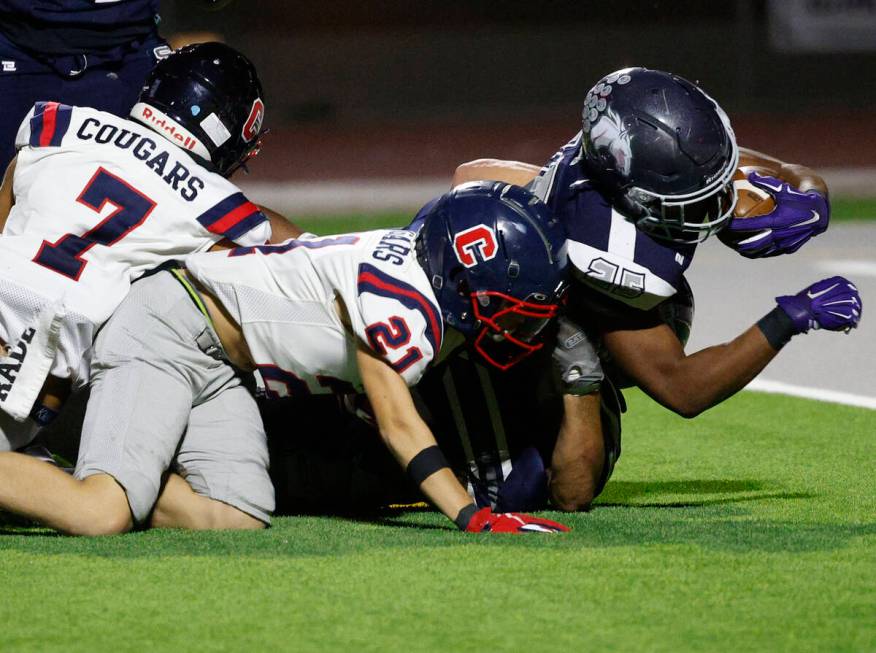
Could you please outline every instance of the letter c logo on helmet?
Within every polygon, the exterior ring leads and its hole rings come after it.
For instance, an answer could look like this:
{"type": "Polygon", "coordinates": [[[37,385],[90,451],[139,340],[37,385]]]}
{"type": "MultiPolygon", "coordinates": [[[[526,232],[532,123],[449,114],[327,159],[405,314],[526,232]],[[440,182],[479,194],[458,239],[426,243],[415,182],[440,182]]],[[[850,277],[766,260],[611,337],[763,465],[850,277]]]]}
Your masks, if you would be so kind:
{"type": "Polygon", "coordinates": [[[456,234],[453,241],[455,254],[460,263],[467,268],[471,268],[482,262],[495,258],[498,250],[496,235],[494,229],[482,224],[461,231],[456,234]]]}
{"type": "Polygon", "coordinates": [[[257,137],[261,130],[265,111],[264,103],[260,98],[256,98],[253,102],[249,115],[242,129],[242,136],[247,143],[257,137]]]}

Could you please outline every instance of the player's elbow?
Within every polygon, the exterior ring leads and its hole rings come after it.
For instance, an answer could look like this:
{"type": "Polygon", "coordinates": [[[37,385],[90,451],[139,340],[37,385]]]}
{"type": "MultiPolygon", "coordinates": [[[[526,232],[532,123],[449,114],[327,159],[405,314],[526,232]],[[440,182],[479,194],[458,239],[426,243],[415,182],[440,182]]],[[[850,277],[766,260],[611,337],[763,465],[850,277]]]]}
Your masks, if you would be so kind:
{"type": "Polygon", "coordinates": [[[695,397],[685,396],[674,398],[663,404],[668,408],[680,416],[686,419],[691,419],[696,417],[706,410],[709,406],[706,402],[700,401],[695,397]]]}
{"type": "Polygon", "coordinates": [[[663,406],[680,416],[689,419],[696,417],[712,405],[705,394],[697,391],[694,382],[680,381],[673,381],[665,376],[663,382],[657,387],[651,386],[649,394],[663,406]]]}

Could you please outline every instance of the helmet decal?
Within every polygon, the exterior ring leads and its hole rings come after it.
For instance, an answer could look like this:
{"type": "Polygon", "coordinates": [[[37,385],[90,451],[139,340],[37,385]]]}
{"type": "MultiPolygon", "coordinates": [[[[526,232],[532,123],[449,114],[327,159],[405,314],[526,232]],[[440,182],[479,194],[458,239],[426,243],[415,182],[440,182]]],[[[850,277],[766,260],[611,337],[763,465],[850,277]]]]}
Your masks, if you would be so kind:
{"type": "Polygon", "coordinates": [[[495,230],[485,225],[481,224],[459,232],[454,236],[453,245],[456,256],[460,263],[467,268],[472,268],[478,264],[495,258],[498,248],[495,230]]]}
{"type": "Polygon", "coordinates": [[[624,129],[621,119],[615,112],[610,109],[600,115],[596,121],[590,123],[590,138],[596,148],[607,148],[611,153],[620,172],[625,175],[629,175],[632,162],[632,150],[629,132],[624,129]]]}
{"type": "Polygon", "coordinates": [[[177,122],[158,109],[140,101],[131,110],[130,115],[137,120],[176,145],[203,158],[210,159],[209,151],[201,141],[177,122]]]}
{"type": "Polygon", "coordinates": [[[200,122],[200,126],[213,142],[216,146],[220,146],[226,142],[231,138],[231,134],[225,125],[215,112],[209,114],[200,122]]]}
{"type": "Polygon", "coordinates": [[[596,122],[598,117],[608,106],[607,98],[611,93],[615,83],[622,86],[627,84],[632,80],[628,72],[634,69],[629,68],[618,71],[607,76],[589,91],[585,99],[584,107],[582,112],[583,126],[584,130],[589,130],[592,124],[596,122]]]}
{"type": "Polygon", "coordinates": [[[249,115],[242,129],[242,136],[245,141],[249,142],[256,138],[260,133],[264,117],[265,107],[261,98],[256,98],[252,104],[249,115]]]}

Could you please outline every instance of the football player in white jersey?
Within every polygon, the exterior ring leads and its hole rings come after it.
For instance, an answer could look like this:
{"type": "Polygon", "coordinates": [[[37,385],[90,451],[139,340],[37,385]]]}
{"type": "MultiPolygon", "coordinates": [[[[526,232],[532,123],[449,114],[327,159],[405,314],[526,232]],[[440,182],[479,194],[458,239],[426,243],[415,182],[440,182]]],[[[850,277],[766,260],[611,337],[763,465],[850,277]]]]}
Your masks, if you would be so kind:
{"type": "Polygon", "coordinates": [[[129,120],[85,107],[72,107],[53,102],[38,102],[22,122],[16,140],[18,153],[7,171],[0,196],[0,347],[0,451],[18,449],[31,441],[39,426],[47,423],[58,410],[71,382],[78,388],[88,383],[91,345],[95,333],[127,293],[132,281],[165,261],[208,249],[223,238],[240,245],[258,245],[294,234],[284,219],[251,203],[227,178],[258,151],[264,113],[261,85],[253,65],[241,54],[223,44],[209,43],[184,48],[158,64],[149,77],[129,120]]]}
{"type": "Polygon", "coordinates": [[[568,530],[560,524],[531,516],[478,510],[447,464],[428,427],[418,415],[408,387],[416,383],[430,363],[466,341],[488,364],[504,370],[541,348],[539,335],[557,314],[566,283],[565,231],[542,203],[524,189],[500,183],[460,185],[433,205],[420,231],[386,230],[287,241],[279,245],[259,245],[188,256],[184,269],[161,271],[137,282],[95,340],[90,398],[74,477],[21,455],[0,454],[0,508],[24,515],[68,533],[114,534],[141,525],[205,528],[258,528],[269,522],[274,496],[267,470],[267,445],[253,397],[242,386],[238,370],[259,371],[269,396],[366,391],[385,444],[421,491],[463,531],[550,532],[568,530]]]}

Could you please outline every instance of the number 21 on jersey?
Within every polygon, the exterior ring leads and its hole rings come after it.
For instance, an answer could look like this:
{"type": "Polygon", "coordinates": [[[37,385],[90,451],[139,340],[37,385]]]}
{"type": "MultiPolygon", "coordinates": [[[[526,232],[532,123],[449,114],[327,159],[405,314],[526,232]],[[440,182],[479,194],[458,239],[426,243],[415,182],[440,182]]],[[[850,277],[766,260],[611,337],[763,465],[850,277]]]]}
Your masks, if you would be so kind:
{"type": "Polygon", "coordinates": [[[399,375],[412,365],[423,358],[421,350],[415,346],[408,347],[402,357],[395,361],[389,360],[387,353],[389,349],[394,350],[401,349],[410,342],[411,332],[404,318],[397,316],[389,317],[388,323],[380,322],[369,325],[366,329],[366,335],[373,350],[382,356],[399,375]]]}
{"type": "Polygon", "coordinates": [[[143,223],[155,207],[156,203],[118,177],[100,167],[85,186],[76,201],[98,214],[102,213],[107,203],[116,207],[112,213],[91,229],[80,235],[67,233],[52,244],[44,240],[33,261],[77,282],[88,262],[81,257],[95,245],[111,246],[143,223]]]}

